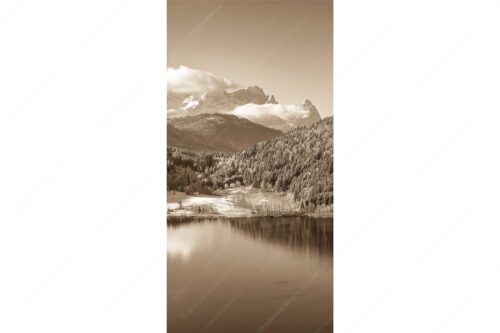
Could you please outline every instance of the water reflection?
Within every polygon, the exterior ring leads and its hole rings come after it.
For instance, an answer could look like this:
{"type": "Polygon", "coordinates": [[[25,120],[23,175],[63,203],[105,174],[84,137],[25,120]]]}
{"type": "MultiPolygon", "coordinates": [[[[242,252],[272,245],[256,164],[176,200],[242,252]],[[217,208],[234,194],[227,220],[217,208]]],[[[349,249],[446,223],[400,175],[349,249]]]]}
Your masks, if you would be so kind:
{"type": "MultiPolygon", "coordinates": [[[[314,253],[318,255],[333,257],[333,224],[332,219],[328,218],[294,217],[270,218],[224,218],[211,220],[196,218],[186,218],[182,220],[169,221],[168,226],[173,229],[191,224],[218,223],[224,223],[228,222],[233,230],[240,232],[254,239],[269,242],[276,246],[280,246],[292,250],[305,253],[314,253]]],[[[178,241],[181,239],[180,234],[176,234],[176,238],[172,240],[173,244],[170,247],[167,243],[167,251],[173,254],[180,251],[178,241]]],[[[186,249],[192,241],[192,234],[185,233],[186,237],[182,237],[184,250],[186,252],[191,252],[186,249]]]]}
{"type": "Polygon", "coordinates": [[[297,216],[292,218],[274,218],[252,219],[233,219],[229,221],[233,228],[246,234],[255,239],[263,240],[271,242],[276,245],[284,247],[301,252],[308,253],[312,251],[320,255],[333,256],[333,224],[331,219],[303,218],[297,216]]]}
{"type": "Polygon", "coordinates": [[[333,328],[332,318],[333,278],[333,222],[328,219],[282,218],[262,219],[235,218],[214,220],[194,219],[183,222],[169,221],[167,237],[167,291],[168,333],[201,332],[288,332],[331,332],[333,328]]]}

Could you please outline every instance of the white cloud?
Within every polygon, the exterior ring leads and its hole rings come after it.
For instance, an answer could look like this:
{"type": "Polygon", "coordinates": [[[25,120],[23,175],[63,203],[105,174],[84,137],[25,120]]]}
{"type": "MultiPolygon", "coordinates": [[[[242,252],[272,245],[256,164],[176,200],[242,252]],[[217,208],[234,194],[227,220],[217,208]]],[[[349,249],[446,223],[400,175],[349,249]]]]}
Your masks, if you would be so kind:
{"type": "Polygon", "coordinates": [[[243,117],[271,115],[287,120],[293,120],[307,118],[309,115],[309,110],[305,109],[303,105],[299,104],[292,105],[274,104],[264,104],[260,105],[251,103],[236,107],[232,112],[232,114],[243,117]]]}
{"type": "Polygon", "coordinates": [[[167,89],[169,93],[203,94],[205,92],[219,92],[239,88],[239,85],[225,78],[218,77],[212,73],[190,68],[185,66],[181,66],[177,68],[167,68],[167,89]]]}
{"type": "Polygon", "coordinates": [[[270,127],[285,131],[289,130],[300,124],[300,120],[307,118],[310,114],[309,110],[305,108],[302,104],[293,105],[273,104],[262,104],[262,105],[250,103],[235,108],[231,113],[231,114],[249,119],[251,121],[270,127]]]}

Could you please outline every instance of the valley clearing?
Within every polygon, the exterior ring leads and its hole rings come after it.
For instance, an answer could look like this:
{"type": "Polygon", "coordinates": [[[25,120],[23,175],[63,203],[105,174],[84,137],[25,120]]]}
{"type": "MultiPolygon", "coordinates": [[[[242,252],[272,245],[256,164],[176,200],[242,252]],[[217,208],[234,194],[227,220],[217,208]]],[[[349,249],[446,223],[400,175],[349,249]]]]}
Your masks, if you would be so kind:
{"type": "MultiPolygon", "coordinates": [[[[172,191],[167,192],[167,214],[169,217],[180,216],[190,216],[209,217],[213,216],[240,217],[265,216],[290,216],[305,215],[304,211],[301,211],[299,203],[294,201],[292,194],[270,192],[266,192],[247,186],[243,186],[215,192],[218,195],[188,195],[184,192],[172,191]]],[[[325,207],[323,210],[318,208],[310,212],[306,215],[315,215],[319,214],[323,215],[332,216],[331,208],[325,207]]]]}

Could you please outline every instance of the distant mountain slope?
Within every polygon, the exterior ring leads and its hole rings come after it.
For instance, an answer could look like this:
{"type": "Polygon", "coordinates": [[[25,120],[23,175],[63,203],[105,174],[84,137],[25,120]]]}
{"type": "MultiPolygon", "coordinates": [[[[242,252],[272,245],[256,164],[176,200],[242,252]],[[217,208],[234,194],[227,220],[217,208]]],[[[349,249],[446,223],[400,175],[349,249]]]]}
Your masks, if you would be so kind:
{"type": "Polygon", "coordinates": [[[180,130],[169,124],[167,124],[167,143],[168,147],[175,147],[188,149],[209,150],[214,150],[216,149],[203,138],[203,137],[192,132],[180,130]]]}
{"type": "Polygon", "coordinates": [[[200,114],[200,115],[171,119],[168,120],[168,130],[172,130],[172,134],[168,134],[168,146],[193,149],[235,152],[240,151],[258,142],[268,140],[282,134],[281,131],[269,128],[252,122],[246,119],[232,115],[216,114],[200,114]]]}

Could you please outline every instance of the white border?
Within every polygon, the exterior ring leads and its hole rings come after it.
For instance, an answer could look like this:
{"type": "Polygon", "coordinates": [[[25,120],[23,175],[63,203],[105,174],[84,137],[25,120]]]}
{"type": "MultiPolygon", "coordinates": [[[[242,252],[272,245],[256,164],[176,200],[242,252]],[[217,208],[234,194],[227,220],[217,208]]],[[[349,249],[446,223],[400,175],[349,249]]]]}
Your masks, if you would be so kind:
{"type": "Polygon", "coordinates": [[[335,1],[335,100],[335,275],[334,282],[335,332],[496,332],[500,330],[500,283],[500,242],[499,178],[500,160],[498,155],[500,95],[500,47],[498,42],[500,3],[496,1],[335,1]]]}
{"type": "Polygon", "coordinates": [[[0,257],[0,332],[166,332],[166,280],[165,169],[166,135],[165,131],[166,91],[166,2],[129,0],[49,1],[1,1],[0,8],[0,257]]]}

